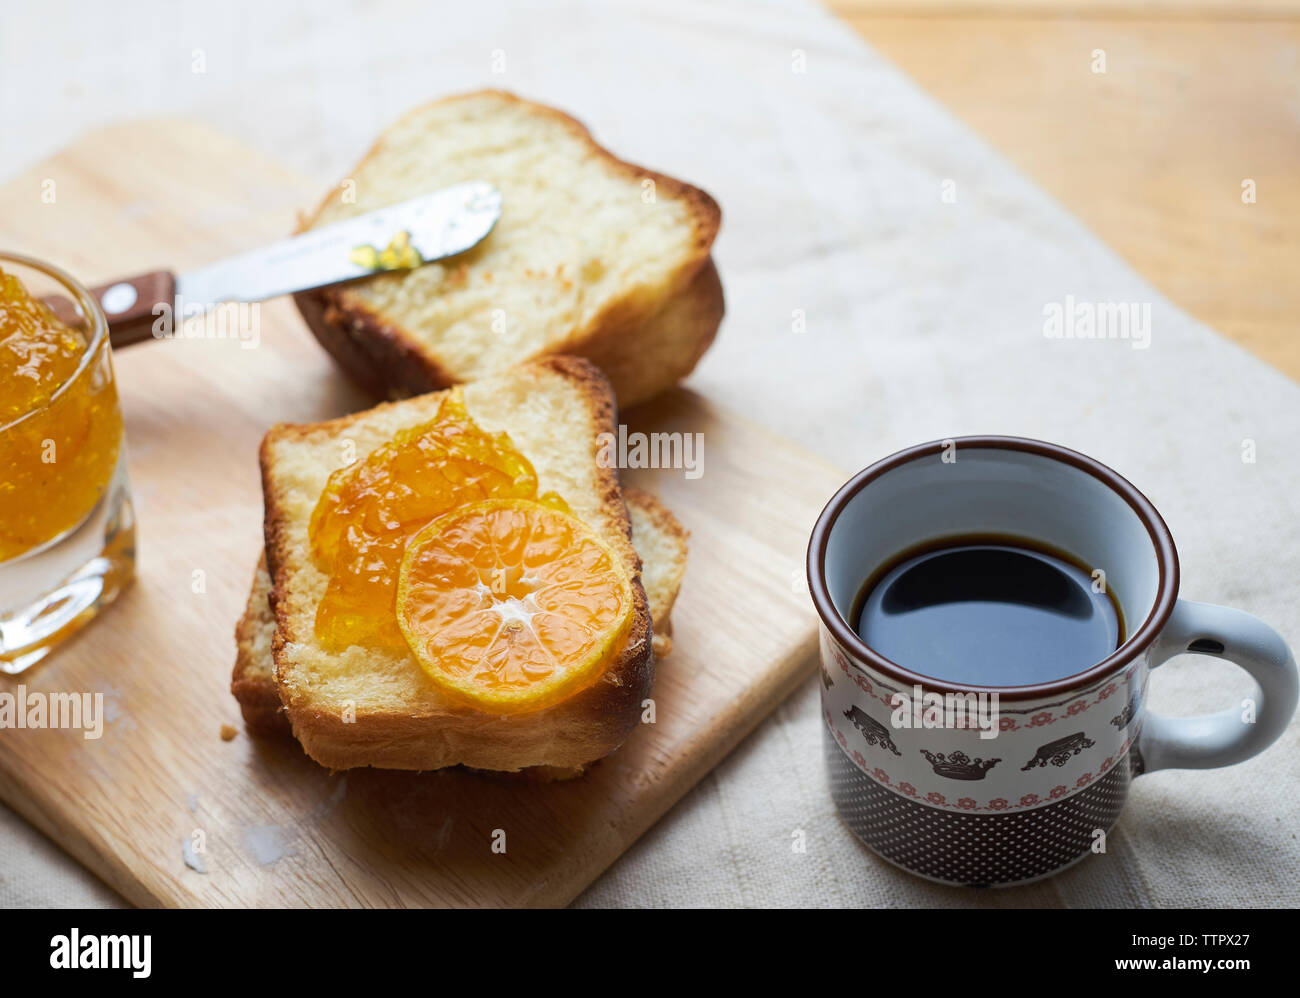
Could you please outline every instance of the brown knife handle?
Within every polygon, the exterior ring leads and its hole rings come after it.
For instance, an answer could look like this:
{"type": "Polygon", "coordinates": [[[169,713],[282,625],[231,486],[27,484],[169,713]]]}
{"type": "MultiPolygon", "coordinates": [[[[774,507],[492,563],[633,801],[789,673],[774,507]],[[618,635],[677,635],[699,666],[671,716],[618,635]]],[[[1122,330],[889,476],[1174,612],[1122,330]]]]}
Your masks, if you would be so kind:
{"type": "Polygon", "coordinates": [[[155,306],[166,304],[169,313],[175,306],[176,280],[174,273],[163,269],[112,282],[90,289],[107,317],[111,345],[115,350],[151,337],[156,317],[155,306]]]}

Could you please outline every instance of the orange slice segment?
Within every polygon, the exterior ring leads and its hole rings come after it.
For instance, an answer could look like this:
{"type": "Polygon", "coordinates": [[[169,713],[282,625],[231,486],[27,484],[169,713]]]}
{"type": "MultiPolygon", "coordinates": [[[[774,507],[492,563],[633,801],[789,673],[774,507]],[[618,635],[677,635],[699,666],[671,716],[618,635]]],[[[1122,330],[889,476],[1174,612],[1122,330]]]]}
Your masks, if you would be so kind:
{"type": "Polygon", "coordinates": [[[568,513],[534,501],[496,498],[459,508],[431,522],[410,540],[401,564],[396,605],[398,623],[415,658],[439,687],[455,700],[490,713],[524,712],[551,706],[595,682],[632,621],[633,599],[630,579],[620,559],[585,523],[568,513]]]}
{"type": "Polygon", "coordinates": [[[565,509],[564,501],[552,493],[538,496],[536,471],[504,433],[488,434],[471,419],[458,388],[445,396],[433,421],[403,430],[365,457],[332,474],[313,512],[308,532],[316,565],[331,574],[327,589],[317,608],[315,635],[328,650],[340,650],[353,644],[400,649],[406,644],[393,616],[398,573],[407,540],[436,517],[473,501],[509,497],[535,499],[565,509]]]}

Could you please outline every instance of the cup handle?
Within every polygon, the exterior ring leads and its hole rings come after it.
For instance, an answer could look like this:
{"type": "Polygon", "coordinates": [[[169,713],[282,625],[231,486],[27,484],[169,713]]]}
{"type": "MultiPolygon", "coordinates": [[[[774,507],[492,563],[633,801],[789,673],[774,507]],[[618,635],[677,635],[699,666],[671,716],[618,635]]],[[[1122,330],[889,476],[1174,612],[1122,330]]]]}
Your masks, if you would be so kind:
{"type": "Polygon", "coordinates": [[[1146,774],[1161,769],[1206,769],[1234,765],[1258,754],[1275,741],[1287,727],[1296,708],[1300,687],[1295,658],[1280,635],[1260,619],[1238,610],[1179,599],[1153,650],[1151,668],[1155,668],[1175,655],[1188,652],[1223,658],[1248,672],[1256,682],[1253,717],[1247,703],[1212,714],[1189,717],[1167,717],[1147,712],[1138,742],[1138,751],[1146,774]]]}

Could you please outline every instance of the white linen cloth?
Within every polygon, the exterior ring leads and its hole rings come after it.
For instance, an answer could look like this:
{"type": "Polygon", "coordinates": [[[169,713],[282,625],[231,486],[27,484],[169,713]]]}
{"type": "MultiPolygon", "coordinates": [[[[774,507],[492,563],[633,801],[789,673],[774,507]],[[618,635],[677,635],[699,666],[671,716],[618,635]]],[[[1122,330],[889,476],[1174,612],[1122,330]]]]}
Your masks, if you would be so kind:
{"type": "MultiPolygon", "coordinates": [[[[1170,524],[1181,551],[1184,596],[1238,606],[1270,621],[1293,644],[1300,642],[1300,463],[1300,386],[1174,308],[1076,221],[826,12],[801,0],[613,3],[313,3],[288,12],[255,0],[235,0],[208,11],[130,0],[109,5],[45,3],[0,14],[0,79],[5,133],[26,138],[0,162],[8,176],[104,120],[159,114],[186,114],[236,134],[328,184],[343,173],[385,123],[407,107],[441,94],[495,85],[570,110],[621,156],[699,183],[725,208],[717,252],[729,303],[724,331],[690,383],[700,392],[786,435],[850,472],[902,446],[942,436],[999,432],[1046,438],[1086,452],[1116,468],[1150,496],[1170,524]],[[1045,338],[1044,306],[1074,301],[1150,303],[1150,345],[1045,338]],[[1254,441],[1255,463],[1243,462],[1243,441],[1254,441]],[[191,72],[200,49],[206,73],[191,72]]],[[[810,681],[578,899],[580,905],[1297,906],[1300,862],[1300,729],[1295,724],[1267,754],[1228,770],[1156,773],[1138,779],[1107,853],[1038,886],[981,892],[933,886],[878,861],[838,822],[824,785],[816,686],[810,681]],[[806,852],[792,850],[796,829],[806,832],[806,852]]],[[[0,810],[0,904],[55,906],[122,903],[116,896],[8,810],[0,810]]],[[[1219,709],[1250,689],[1244,675],[1223,663],[1184,658],[1153,676],[1152,704],[1170,714],[1219,709]]]]}

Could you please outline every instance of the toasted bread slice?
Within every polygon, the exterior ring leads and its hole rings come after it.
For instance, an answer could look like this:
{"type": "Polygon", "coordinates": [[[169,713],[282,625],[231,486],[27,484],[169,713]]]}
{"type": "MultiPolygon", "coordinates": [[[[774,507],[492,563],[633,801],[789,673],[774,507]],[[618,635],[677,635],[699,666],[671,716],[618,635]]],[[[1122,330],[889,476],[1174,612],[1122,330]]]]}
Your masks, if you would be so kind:
{"type": "MultiPolygon", "coordinates": [[[[246,608],[236,628],[236,660],[232,675],[231,691],[239,702],[247,727],[260,733],[288,734],[290,729],[276,688],[272,644],[276,624],[269,598],[272,586],[264,554],[259,558],[246,608]]],[[[671,650],[670,615],[686,568],[688,534],[670,511],[648,492],[629,488],[623,494],[632,525],[632,542],[642,560],[642,579],[653,624],[653,650],[657,659],[665,657],[671,650]]]]}
{"type": "Polygon", "coordinates": [[[246,725],[258,733],[288,733],[290,729],[275,682],[275,668],[272,647],[276,626],[274,611],[271,606],[272,585],[264,551],[259,557],[245,611],[235,627],[236,658],[231,680],[231,692],[239,703],[246,725]]]}
{"type": "Polygon", "coordinates": [[[443,393],[430,394],[321,424],[275,426],[267,435],[261,449],[265,510],[266,553],[276,624],[272,645],[278,691],[293,732],[309,756],[334,770],[362,766],[422,770],[462,764],[482,769],[513,771],[532,766],[579,767],[612,752],[635,727],[652,682],[651,622],[629,520],[615,472],[598,461],[597,435],[614,431],[614,400],[606,378],[590,363],[579,358],[559,357],[534,362],[465,386],[463,399],[472,418],[488,432],[505,431],[537,471],[539,492],[555,491],[624,563],[633,587],[633,621],[603,674],[594,684],[554,706],[523,714],[491,715],[451,702],[407,652],[353,646],[342,652],[326,652],[314,638],[315,612],[329,579],[313,562],[308,534],[310,516],[330,474],[342,461],[364,456],[402,429],[430,420],[437,412],[443,393]]]}
{"type": "Polygon", "coordinates": [[[671,613],[683,580],[686,566],[689,534],[671,512],[653,495],[638,489],[625,489],[624,497],[632,523],[634,545],[642,560],[642,583],[646,592],[653,622],[653,649],[658,658],[666,657],[672,651],[671,628],[671,613]]]}
{"type": "Polygon", "coordinates": [[[722,215],[710,195],[683,182],[621,161],[597,144],[581,124],[560,111],[497,91],[483,91],[433,102],[413,110],[387,129],[349,176],[299,227],[301,232],[460,182],[477,179],[493,181],[503,192],[503,213],[492,233],[475,248],[448,260],[295,297],[306,322],[341,365],[372,392],[390,395],[426,391],[481,378],[528,359],[560,354],[586,356],[607,371],[621,405],[630,406],[676,383],[691,370],[713,338],[723,313],[722,289],[709,255],[722,215]]]}

